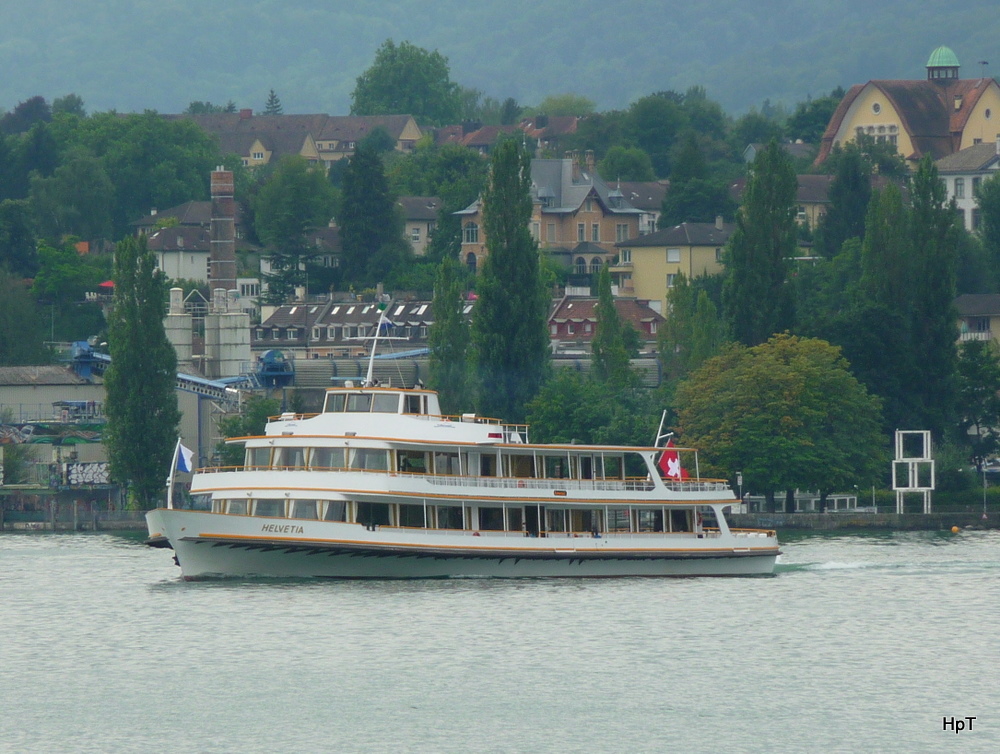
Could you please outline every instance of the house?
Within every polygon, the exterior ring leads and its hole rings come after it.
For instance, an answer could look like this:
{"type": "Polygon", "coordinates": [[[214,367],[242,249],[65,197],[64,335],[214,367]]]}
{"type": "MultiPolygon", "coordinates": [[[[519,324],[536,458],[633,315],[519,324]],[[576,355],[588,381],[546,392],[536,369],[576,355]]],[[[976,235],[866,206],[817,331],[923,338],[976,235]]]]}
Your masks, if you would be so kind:
{"type": "Polygon", "coordinates": [[[835,145],[845,143],[862,134],[893,145],[912,167],[926,154],[939,159],[976,144],[994,141],[1000,131],[1000,121],[993,121],[994,114],[1000,118],[1000,87],[993,78],[960,79],[959,74],[960,65],[956,55],[948,47],[938,47],[931,55],[926,65],[926,80],[874,80],[851,87],[836,110],[822,138],[817,164],[824,162],[835,145]]]}
{"type": "MultiPolygon", "coordinates": [[[[588,297],[565,296],[555,303],[548,320],[550,339],[554,355],[590,353],[597,326],[597,298],[588,297]]],[[[639,336],[642,352],[655,353],[659,329],[665,318],[651,307],[647,301],[630,298],[615,298],[614,305],[620,321],[633,327],[639,336]]]]}
{"type": "Polygon", "coordinates": [[[959,341],[979,340],[1000,342],[1000,294],[964,294],[955,299],[954,306],[959,318],[959,341]]]}
{"type": "Polygon", "coordinates": [[[968,231],[977,231],[980,226],[980,217],[977,196],[978,189],[982,182],[995,175],[1000,165],[1000,134],[996,140],[973,145],[938,160],[935,164],[947,190],[949,200],[954,198],[958,210],[961,214],[965,227],[968,231]]]}
{"type": "MultiPolygon", "coordinates": [[[[531,196],[533,204],[530,231],[540,248],[566,266],[592,273],[615,255],[614,243],[639,236],[640,221],[644,213],[626,200],[620,190],[609,187],[595,172],[592,153],[588,153],[586,164],[582,165],[576,155],[562,159],[531,159],[531,196]]],[[[467,266],[474,270],[478,269],[488,253],[482,226],[482,210],[481,199],[455,214],[460,217],[462,228],[461,258],[467,266]]]]}
{"type": "MultiPolygon", "coordinates": [[[[806,163],[810,162],[816,157],[817,149],[815,145],[805,143],[800,140],[792,142],[782,142],[780,145],[783,151],[793,160],[806,163]]],[[[742,154],[745,163],[749,164],[753,162],[757,156],[767,145],[763,143],[751,143],[744,150],[742,154]]]]}
{"type": "Polygon", "coordinates": [[[422,133],[411,115],[369,116],[331,116],[323,114],[301,115],[254,115],[252,110],[245,109],[236,113],[190,114],[163,116],[170,118],[188,118],[218,138],[222,153],[238,155],[245,166],[252,167],[267,164],[289,155],[299,155],[312,164],[322,164],[328,169],[334,162],[354,154],[357,144],[377,128],[382,128],[394,142],[397,150],[406,153],[413,150],[422,133]]]}
{"type": "Polygon", "coordinates": [[[639,235],[645,235],[656,231],[662,211],[663,203],[670,186],[669,179],[647,182],[615,181],[615,188],[620,191],[624,199],[635,208],[641,210],[642,214],[639,221],[639,235]]]}
{"type": "Polygon", "coordinates": [[[667,311],[667,293],[674,285],[678,274],[682,274],[688,279],[723,272],[723,250],[736,226],[731,223],[724,223],[721,217],[714,223],[685,223],[650,234],[629,239],[615,244],[619,257],[610,270],[620,296],[632,296],[649,301],[650,308],[662,314],[667,311]]]}
{"type": "Polygon", "coordinates": [[[424,256],[430,239],[431,234],[436,226],[441,203],[440,198],[434,197],[405,196],[398,199],[397,203],[401,210],[404,220],[405,234],[411,245],[416,256],[424,256]]]}

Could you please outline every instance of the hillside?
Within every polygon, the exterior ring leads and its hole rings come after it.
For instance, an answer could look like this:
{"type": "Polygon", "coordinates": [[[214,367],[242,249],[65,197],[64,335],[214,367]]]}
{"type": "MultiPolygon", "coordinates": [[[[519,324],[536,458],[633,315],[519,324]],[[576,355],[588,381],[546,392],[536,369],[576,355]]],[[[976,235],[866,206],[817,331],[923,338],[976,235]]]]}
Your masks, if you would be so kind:
{"type": "Polygon", "coordinates": [[[376,49],[387,37],[438,50],[449,58],[453,80],[501,99],[510,96],[529,106],[549,95],[572,92],[592,98],[601,110],[622,107],[646,93],[700,84],[733,115],[768,99],[788,105],[872,78],[919,78],[930,50],[943,43],[953,48],[963,63],[965,77],[981,75],[979,60],[993,60],[992,75],[1000,71],[1000,16],[988,0],[960,0],[942,7],[910,0],[875,3],[853,0],[827,5],[799,0],[761,0],[751,6],[740,0],[703,0],[699,4],[645,0],[613,5],[585,0],[550,0],[546,3],[441,0],[433,4],[407,0],[331,4],[323,0],[37,0],[5,0],[0,37],[0,108],[8,109],[36,93],[50,99],[75,91],[91,110],[180,112],[193,99],[262,109],[269,88],[277,90],[286,112],[347,113],[355,78],[371,63],[376,49]]]}

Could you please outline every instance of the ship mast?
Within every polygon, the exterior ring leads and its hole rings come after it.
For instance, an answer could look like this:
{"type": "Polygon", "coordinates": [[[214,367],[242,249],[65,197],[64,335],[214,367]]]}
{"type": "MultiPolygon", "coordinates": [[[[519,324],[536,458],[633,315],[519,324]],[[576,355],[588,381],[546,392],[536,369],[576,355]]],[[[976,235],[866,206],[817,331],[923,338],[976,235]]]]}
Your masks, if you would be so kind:
{"type": "Polygon", "coordinates": [[[374,361],[377,348],[378,337],[382,329],[383,324],[387,321],[387,313],[389,309],[389,296],[386,294],[378,305],[380,315],[372,341],[368,369],[363,385],[365,387],[374,387],[373,373],[374,361]]]}

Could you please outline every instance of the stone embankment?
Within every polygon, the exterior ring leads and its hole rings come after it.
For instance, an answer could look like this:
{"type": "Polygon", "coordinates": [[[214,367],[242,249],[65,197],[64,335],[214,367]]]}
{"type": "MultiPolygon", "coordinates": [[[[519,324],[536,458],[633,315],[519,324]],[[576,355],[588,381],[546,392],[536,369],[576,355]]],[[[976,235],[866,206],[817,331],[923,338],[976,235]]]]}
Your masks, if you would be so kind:
{"type": "Polygon", "coordinates": [[[984,519],[982,512],[931,513],[846,513],[770,513],[732,514],[727,517],[730,525],[735,528],[750,528],[788,530],[814,530],[818,531],[876,529],[901,530],[950,530],[956,526],[963,528],[1000,529],[1000,516],[993,512],[984,519]]]}

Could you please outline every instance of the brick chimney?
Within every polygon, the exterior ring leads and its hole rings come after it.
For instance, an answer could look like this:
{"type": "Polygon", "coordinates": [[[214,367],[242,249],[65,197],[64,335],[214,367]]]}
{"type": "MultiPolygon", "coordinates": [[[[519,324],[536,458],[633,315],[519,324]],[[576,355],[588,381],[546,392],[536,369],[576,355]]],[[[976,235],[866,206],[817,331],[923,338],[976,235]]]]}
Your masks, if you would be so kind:
{"type": "Polygon", "coordinates": [[[233,173],[220,166],[211,173],[211,205],[209,270],[210,274],[210,289],[228,291],[236,288],[235,221],[235,206],[233,173]]]}
{"type": "Polygon", "coordinates": [[[244,120],[252,118],[253,114],[253,110],[248,108],[239,110],[239,116],[240,120],[244,120]]]}

